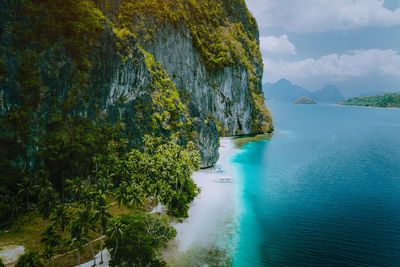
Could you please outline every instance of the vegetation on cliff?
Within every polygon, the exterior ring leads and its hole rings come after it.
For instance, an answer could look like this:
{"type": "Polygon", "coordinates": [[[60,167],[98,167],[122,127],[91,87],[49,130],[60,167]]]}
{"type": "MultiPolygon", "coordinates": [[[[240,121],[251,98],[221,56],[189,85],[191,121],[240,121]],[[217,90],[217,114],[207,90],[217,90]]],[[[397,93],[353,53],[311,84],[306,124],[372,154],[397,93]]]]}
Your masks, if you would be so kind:
{"type": "Polygon", "coordinates": [[[143,44],[152,39],[152,35],[157,33],[157,27],[161,28],[166,23],[170,23],[177,27],[184,25],[189,29],[194,45],[202,57],[204,64],[209,72],[218,72],[229,66],[243,67],[248,71],[249,97],[252,101],[255,110],[252,115],[254,132],[260,133],[272,131],[272,118],[264,103],[264,99],[262,95],[260,78],[263,66],[259,45],[257,22],[247,9],[243,0],[228,1],[224,0],[218,1],[178,1],[164,0],[155,2],[151,0],[139,1],[131,0],[121,2],[120,11],[114,19],[115,31],[122,40],[126,39],[130,36],[146,36],[138,41],[143,44]]]}
{"type": "Polygon", "coordinates": [[[125,33],[125,36],[131,34],[136,37],[144,35],[146,38],[139,40],[144,43],[157,31],[149,21],[148,18],[160,26],[166,23],[170,23],[177,27],[184,24],[190,31],[194,44],[197,48],[202,56],[206,66],[209,71],[216,71],[233,64],[251,65],[253,63],[262,64],[260,51],[258,47],[258,29],[256,21],[250,14],[242,0],[228,1],[224,0],[218,1],[186,1],[180,0],[176,1],[168,0],[155,1],[151,0],[140,1],[134,0],[121,1],[120,11],[115,19],[117,27],[117,32],[125,33]]]}
{"type": "Polygon", "coordinates": [[[340,103],[338,104],[344,105],[361,106],[382,107],[393,107],[400,108],[400,94],[392,93],[385,93],[385,94],[374,96],[363,96],[351,98],[347,100],[340,103]]]}

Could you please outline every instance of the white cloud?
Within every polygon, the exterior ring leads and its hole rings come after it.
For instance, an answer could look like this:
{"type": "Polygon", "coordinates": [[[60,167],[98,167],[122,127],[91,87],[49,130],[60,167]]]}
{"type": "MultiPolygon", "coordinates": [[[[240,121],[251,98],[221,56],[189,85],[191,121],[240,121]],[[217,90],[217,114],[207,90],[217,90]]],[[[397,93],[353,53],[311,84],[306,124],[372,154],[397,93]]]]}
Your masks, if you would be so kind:
{"type": "Polygon", "coordinates": [[[279,26],[289,31],[301,33],[312,32],[322,32],[330,30],[343,30],[367,26],[389,26],[400,25],[400,9],[392,10],[387,9],[383,6],[384,0],[287,0],[246,0],[248,6],[251,11],[256,17],[261,28],[271,26],[279,26]]]}
{"type": "Polygon", "coordinates": [[[261,36],[260,39],[260,47],[262,51],[275,53],[282,54],[296,54],[295,47],[288,39],[287,35],[283,35],[279,37],[269,36],[261,36]]]}
{"type": "Polygon", "coordinates": [[[264,81],[273,82],[284,77],[292,81],[317,79],[327,81],[347,81],[353,78],[358,78],[369,77],[375,75],[386,77],[400,78],[400,54],[396,51],[390,49],[386,50],[374,49],[369,50],[355,50],[342,55],[334,54],[325,55],[318,59],[309,58],[299,61],[275,61],[264,57],[264,81]]]}

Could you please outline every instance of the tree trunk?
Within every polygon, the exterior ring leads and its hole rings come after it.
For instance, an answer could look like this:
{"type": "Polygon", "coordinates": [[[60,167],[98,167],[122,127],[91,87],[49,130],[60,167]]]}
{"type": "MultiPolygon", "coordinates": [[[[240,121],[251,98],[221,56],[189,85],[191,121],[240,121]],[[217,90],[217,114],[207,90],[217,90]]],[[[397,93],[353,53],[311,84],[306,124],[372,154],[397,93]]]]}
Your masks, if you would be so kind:
{"type": "Polygon", "coordinates": [[[94,254],[94,250],[92,244],[92,243],[93,242],[89,241],[90,246],[92,255],[94,260],[93,266],[97,265],[96,264],[96,259],[94,254]]]}
{"type": "Polygon", "coordinates": [[[102,247],[103,243],[103,227],[101,227],[101,234],[100,243],[101,249],[100,247],[101,259],[100,264],[104,263],[103,262],[103,251],[102,247]]]}
{"type": "Polygon", "coordinates": [[[118,248],[118,240],[116,243],[116,246],[113,257],[114,259],[118,248]]]}
{"type": "Polygon", "coordinates": [[[80,255],[79,248],[78,249],[78,263],[79,267],[81,267],[80,259],[80,255]]]}

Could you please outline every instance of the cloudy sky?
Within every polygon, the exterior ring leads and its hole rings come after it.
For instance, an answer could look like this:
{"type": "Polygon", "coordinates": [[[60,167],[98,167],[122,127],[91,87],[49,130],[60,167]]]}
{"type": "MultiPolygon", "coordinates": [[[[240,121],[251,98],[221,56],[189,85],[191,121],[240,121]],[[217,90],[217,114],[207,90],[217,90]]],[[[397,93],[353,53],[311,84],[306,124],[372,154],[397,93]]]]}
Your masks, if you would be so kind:
{"type": "Polygon", "coordinates": [[[336,85],[347,97],[372,92],[379,92],[400,91],[400,0],[251,0],[246,0],[249,9],[258,21],[260,32],[260,40],[264,63],[264,82],[274,82],[285,77],[294,83],[311,90],[316,90],[327,84],[336,85]]]}

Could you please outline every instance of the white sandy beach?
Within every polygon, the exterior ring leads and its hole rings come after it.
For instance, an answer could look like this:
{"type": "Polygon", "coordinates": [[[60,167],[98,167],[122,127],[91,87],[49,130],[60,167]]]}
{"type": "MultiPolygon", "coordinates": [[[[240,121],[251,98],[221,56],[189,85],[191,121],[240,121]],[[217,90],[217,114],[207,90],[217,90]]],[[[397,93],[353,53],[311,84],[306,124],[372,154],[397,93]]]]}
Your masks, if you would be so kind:
{"type": "Polygon", "coordinates": [[[182,223],[174,225],[178,233],[176,239],[177,248],[178,252],[184,252],[194,247],[206,247],[211,244],[215,243],[217,237],[220,232],[220,227],[225,223],[227,219],[233,215],[234,209],[234,183],[228,183],[216,182],[221,178],[232,177],[232,167],[229,161],[230,156],[234,154],[237,150],[231,138],[221,138],[219,151],[220,156],[215,168],[197,171],[193,174],[193,178],[196,184],[201,188],[201,192],[191,205],[189,212],[189,218],[182,223]]]}

